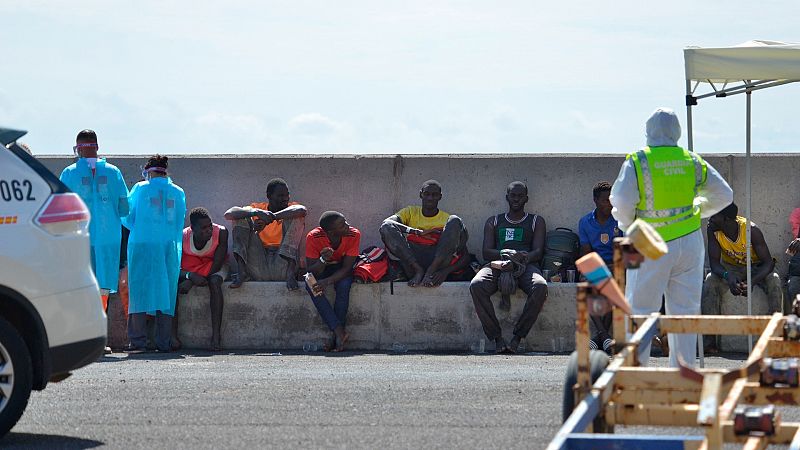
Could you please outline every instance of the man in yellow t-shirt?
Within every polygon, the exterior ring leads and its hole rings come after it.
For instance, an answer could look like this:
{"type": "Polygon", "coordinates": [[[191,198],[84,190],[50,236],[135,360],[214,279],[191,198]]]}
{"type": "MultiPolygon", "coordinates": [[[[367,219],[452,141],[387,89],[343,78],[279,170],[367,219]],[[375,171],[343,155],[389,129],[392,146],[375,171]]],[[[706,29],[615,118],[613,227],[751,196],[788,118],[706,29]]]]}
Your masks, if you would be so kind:
{"type": "Polygon", "coordinates": [[[234,221],[232,236],[233,242],[233,255],[238,269],[233,272],[230,288],[238,288],[247,279],[255,281],[286,281],[288,290],[295,290],[299,288],[297,277],[299,265],[299,248],[304,235],[306,208],[298,203],[289,201],[290,196],[287,182],[279,177],[268,181],[266,192],[267,202],[256,202],[246,206],[234,206],[225,213],[225,218],[234,221]]]}
{"type": "MultiPolygon", "coordinates": [[[[701,304],[702,314],[720,314],[720,299],[729,290],[734,296],[747,295],[746,248],[746,218],[738,216],[738,207],[733,203],[720,212],[710,217],[707,230],[708,253],[711,272],[705,279],[701,304]]],[[[782,310],[783,294],[781,279],[775,270],[775,261],[772,257],[761,230],[751,222],[751,281],[754,286],[759,286],[766,292],[770,313],[782,310]]],[[[704,336],[704,347],[711,352],[717,349],[714,336],[704,336]]]]}
{"type": "Polygon", "coordinates": [[[421,285],[432,287],[438,286],[453,274],[463,271],[469,264],[469,260],[466,256],[467,231],[459,217],[439,210],[438,204],[442,197],[441,183],[434,180],[428,180],[423,185],[420,191],[421,206],[407,206],[385,220],[379,229],[382,239],[390,253],[399,259],[402,269],[409,280],[408,285],[413,287],[421,285]]]}

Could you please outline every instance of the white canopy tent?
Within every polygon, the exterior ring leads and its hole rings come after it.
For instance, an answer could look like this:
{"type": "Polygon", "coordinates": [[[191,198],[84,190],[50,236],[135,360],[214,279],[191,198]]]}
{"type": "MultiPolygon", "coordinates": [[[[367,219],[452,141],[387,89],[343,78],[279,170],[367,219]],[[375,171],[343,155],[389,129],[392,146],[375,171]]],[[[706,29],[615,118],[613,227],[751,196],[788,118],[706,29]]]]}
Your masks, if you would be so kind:
{"type": "MultiPolygon", "coordinates": [[[[750,222],[751,212],[751,95],[753,91],[800,81],[800,44],[790,44],[781,42],[754,40],[731,47],[711,48],[687,47],[684,51],[685,65],[688,144],[689,150],[693,150],[692,106],[697,105],[698,100],[713,97],[721,98],[742,93],[746,93],[746,216],[747,220],[746,239],[746,248],[750,248],[751,234],[750,222]],[[707,93],[697,93],[699,88],[707,93]]],[[[752,315],[751,282],[751,254],[747,251],[747,283],[748,315],[752,315]]],[[[749,336],[749,345],[752,350],[752,336],[749,336]]]]}

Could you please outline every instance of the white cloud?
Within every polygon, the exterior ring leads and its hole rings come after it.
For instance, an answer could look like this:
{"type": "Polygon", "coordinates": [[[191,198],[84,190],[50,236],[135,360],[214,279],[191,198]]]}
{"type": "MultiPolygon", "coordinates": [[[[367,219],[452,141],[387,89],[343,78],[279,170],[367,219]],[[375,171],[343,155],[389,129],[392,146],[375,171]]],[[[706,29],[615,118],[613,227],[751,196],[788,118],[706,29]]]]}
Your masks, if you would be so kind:
{"type": "Polygon", "coordinates": [[[345,124],[336,121],[322,114],[314,112],[297,115],[290,120],[288,124],[291,131],[302,135],[315,136],[329,136],[341,132],[346,128],[345,124]]]}

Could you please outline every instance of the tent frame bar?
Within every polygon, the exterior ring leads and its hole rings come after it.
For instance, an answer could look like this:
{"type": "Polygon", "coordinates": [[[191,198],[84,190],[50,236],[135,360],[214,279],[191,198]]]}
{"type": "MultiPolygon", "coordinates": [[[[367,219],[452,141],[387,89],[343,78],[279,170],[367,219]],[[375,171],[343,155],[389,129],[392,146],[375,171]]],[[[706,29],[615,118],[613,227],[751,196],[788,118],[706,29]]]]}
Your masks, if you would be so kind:
{"type": "Polygon", "coordinates": [[[743,80],[743,84],[730,87],[723,87],[723,89],[717,89],[715,85],[710,81],[708,81],[714,91],[709,93],[695,96],[693,90],[690,85],[691,81],[687,80],[687,91],[692,90],[687,97],[687,107],[691,100],[691,105],[696,105],[698,100],[711,97],[723,98],[729,96],[777,86],[800,81],[800,80],[765,80],[755,81],[743,80]]]}

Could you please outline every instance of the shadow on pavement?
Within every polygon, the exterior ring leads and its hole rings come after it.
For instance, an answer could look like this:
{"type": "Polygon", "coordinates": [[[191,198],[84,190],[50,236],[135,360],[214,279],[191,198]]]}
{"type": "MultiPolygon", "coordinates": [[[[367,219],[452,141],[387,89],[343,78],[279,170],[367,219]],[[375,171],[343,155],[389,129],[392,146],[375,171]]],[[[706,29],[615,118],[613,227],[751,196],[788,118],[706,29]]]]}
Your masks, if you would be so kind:
{"type": "Polygon", "coordinates": [[[0,439],[0,447],[7,449],[40,449],[44,448],[63,449],[88,449],[106,445],[99,441],[68,436],[51,435],[47,434],[21,433],[10,432],[5,438],[0,439]]]}

